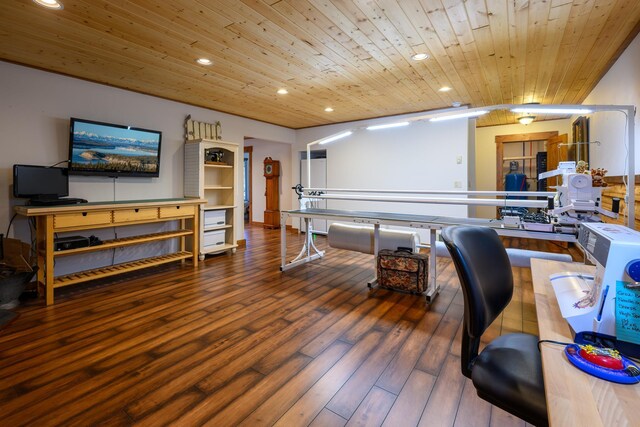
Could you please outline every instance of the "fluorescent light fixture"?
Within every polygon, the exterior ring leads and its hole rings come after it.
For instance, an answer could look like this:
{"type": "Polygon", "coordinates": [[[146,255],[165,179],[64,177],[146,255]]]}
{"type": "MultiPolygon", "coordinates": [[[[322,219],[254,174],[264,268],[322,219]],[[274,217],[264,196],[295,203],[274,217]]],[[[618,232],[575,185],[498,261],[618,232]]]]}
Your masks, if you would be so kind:
{"type": "Polygon", "coordinates": [[[593,112],[592,110],[584,108],[560,108],[562,107],[555,108],[552,106],[545,107],[539,106],[534,106],[528,107],[524,106],[522,107],[512,108],[511,111],[517,113],[527,113],[550,114],[589,114],[593,112]]]}
{"type": "Polygon", "coordinates": [[[478,111],[473,111],[460,113],[456,114],[446,115],[430,118],[432,119],[429,120],[434,122],[454,119],[463,118],[475,117],[483,115],[488,113],[488,110],[482,110],[478,111]]]}
{"type": "Polygon", "coordinates": [[[64,9],[63,4],[58,1],[54,0],[33,0],[35,3],[43,7],[55,10],[60,10],[64,9]]]}
{"type": "Polygon", "coordinates": [[[326,139],[319,142],[320,145],[325,144],[341,139],[350,135],[354,132],[351,131],[346,131],[339,134],[329,137],[326,139]]]}
{"type": "Polygon", "coordinates": [[[523,125],[528,125],[532,123],[534,121],[535,117],[530,115],[528,116],[523,116],[518,118],[519,123],[523,125]]]}
{"type": "Polygon", "coordinates": [[[332,112],[335,110],[331,107],[327,107],[323,110],[326,112],[332,112]]]}
{"type": "Polygon", "coordinates": [[[209,59],[205,58],[200,58],[196,60],[197,63],[201,65],[206,65],[206,66],[214,64],[212,63],[214,62],[209,59]]]}
{"type": "Polygon", "coordinates": [[[288,94],[288,90],[284,88],[281,88],[277,90],[277,94],[283,95],[288,94]]]}
{"type": "Polygon", "coordinates": [[[411,56],[411,58],[412,60],[417,61],[421,61],[429,58],[429,55],[426,53],[418,53],[411,56]]]}
{"type": "Polygon", "coordinates": [[[390,128],[406,126],[410,123],[406,121],[405,122],[387,123],[389,124],[374,125],[366,127],[366,130],[374,130],[390,128]]]}

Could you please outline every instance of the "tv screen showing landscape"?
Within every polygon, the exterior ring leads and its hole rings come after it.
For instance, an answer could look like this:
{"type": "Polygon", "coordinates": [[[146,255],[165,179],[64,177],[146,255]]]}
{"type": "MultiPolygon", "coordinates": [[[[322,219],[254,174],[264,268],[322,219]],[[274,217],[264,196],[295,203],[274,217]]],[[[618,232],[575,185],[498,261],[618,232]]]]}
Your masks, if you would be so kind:
{"type": "Polygon", "coordinates": [[[70,161],[69,172],[72,174],[118,176],[132,176],[155,177],[159,176],[161,132],[157,131],[72,118],[70,126],[70,142],[69,155],[70,161]]]}

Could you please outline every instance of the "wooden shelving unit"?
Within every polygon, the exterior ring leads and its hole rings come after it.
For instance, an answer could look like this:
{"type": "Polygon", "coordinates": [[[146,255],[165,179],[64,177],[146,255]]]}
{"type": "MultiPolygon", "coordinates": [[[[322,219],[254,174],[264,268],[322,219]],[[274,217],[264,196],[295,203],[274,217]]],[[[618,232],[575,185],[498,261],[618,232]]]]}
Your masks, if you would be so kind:
{"type": "Polygon", "coordinates": [[[29,206],[19,206],[15,208],[16,213],[29,217],[34,217],[36,221],[36,241],[38,265],[38,282],[45,287],[47,306],[54,303],[54,288],[66,286],[159,265],[191,258],[195,267],[198,262],[198,254],[200,230],[200,206],[206,202],[202,199],[181,199],[172,199],[89,203],[83,204],[39,207],[29,206]],[[174,252],[127,262],[110,266],[92,269],[55,277],[54,270],[54,257],[79,255],[121,247],[144,244],[169,239],[178,239],[178,250],[174,252]],[[108,227],[120,227],[145,224],[178,220],[180,227],[176,230],[134,236],[105,241],[99,245],[59,251],[55,251],[54,242],[55,233],[84,231],[108,227]],[[191,243],[189,247],[187,240],[191,243]]]}
{"type": "Polygon", "coordinates": [[[206,204],[201,206],[200,227],[200,246],[199,255],[202,260],[206,254],[217,253],[230,250],[235,253],[237,246],[235,238],[235,210],[238,205],[237,195],[238,183],[237,175],[239,162],[239,148],[237,144],[218,140],[198,139],[185,141],[185,176],[184,185],[185,197],[198,197],[206,200],[206,204]],[[207,163],[206,153],[210,150],[222,153],[221,160],[213,163],[207,163]],[[224,224],[207,225],[208,219],[212,214],[224,219],[224,224]]]}

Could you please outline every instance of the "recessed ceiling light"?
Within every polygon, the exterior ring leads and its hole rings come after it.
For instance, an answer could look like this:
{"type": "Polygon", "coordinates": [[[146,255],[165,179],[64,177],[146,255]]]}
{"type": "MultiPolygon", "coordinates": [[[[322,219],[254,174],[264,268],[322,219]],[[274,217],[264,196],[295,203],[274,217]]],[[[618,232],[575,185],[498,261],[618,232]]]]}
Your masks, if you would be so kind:
{"type": "Polygon", "coordinates": [[[209,59],[205,58],[200,58],[196,60],[197,63],[201,65],[212,65],[213,63],[214,62],[209,59]]]}
{"type": "Polygon", "coordinates": [[[429,58],[429,55],[426,53],[417,53],[412,56],[411,59],[415,61],[421,61],[429,58]]]}
{"type": "Polygon", "coordinates": [[[277,90],[277,94],[283,95],[288,94],[288,90],[284,88],[281,88],[277,90]]]}
{"type": "Polygon", "coordinates": [[[323,110],[326,112],[332,112],[335,110],[331,107],[327,107],[323,110]]]}
{"type": "Polygon", "coordinates": [[[451,87],[445,86],[444,86],[439,89],[440,92],[447,92],[451,90],[451,87]]]}
{"type": "Polygon", "coordinates": [[[58,10],[62,10],[63,8],[63,4],[58,1],[54,0],[33,0],[34,2],[40,6],[51,9],[58,10]]]}

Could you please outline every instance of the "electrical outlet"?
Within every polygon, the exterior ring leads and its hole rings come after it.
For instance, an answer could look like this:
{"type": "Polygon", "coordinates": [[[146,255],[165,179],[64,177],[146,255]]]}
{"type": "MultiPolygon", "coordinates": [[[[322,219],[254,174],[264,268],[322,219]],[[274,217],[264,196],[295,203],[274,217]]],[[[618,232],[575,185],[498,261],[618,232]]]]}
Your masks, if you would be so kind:
{"type": "Polygon", "coordinates": [[[457,156],[456,161],[457,164],[462,164],[463,158],[462,156],[457,156]]]}
{"type": "Polygon", "coordinates": [[[462,188],[462,182],[460,181],[455,181],[454,184],[454,188],[462,188]]]}

